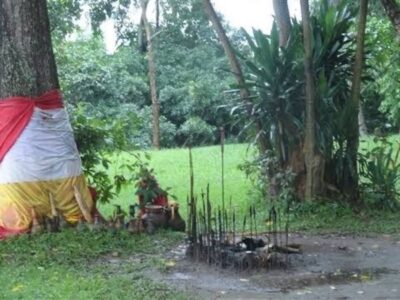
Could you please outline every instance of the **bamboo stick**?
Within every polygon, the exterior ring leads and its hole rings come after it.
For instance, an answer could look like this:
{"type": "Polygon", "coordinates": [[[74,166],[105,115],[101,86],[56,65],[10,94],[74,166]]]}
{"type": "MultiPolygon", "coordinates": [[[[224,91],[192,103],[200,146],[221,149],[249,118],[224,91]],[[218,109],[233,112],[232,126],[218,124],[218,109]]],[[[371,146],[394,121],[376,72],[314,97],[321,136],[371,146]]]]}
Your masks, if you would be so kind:
{"type": "Polygon", "coordinates": [[[85,219],[88,223],[93,223],[93,218],[86,204],[82,199],[81,192],[80,194],[79,190],[75,184],[74,187],[73,185],[74,191],[75,199],[85,219]]]}
{"type": "Polygon", "coordinates": [[[49,199],[51,210],[51,216],[54,217],[58,216],[57,210],[55,204],[53,195],[50,191],[49,193],[49,199]]]}
{"type": "Polygon", "coordinates": [[[224,151],[225,135],[224,128],[221,127],[220,129],[220,133],[221,151],[221,181],[222,203],[222,211],[226,210],[225,209],[225,185],[224,166],[224,151]]]}

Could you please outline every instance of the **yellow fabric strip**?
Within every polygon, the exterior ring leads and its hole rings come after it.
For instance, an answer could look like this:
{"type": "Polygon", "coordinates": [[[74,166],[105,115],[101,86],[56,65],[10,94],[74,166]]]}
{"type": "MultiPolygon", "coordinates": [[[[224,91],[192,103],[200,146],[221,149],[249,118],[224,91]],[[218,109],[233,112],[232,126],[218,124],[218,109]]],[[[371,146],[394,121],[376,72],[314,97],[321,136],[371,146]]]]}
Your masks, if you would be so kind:
{"type": "Polygon", "coordinates": [[[0,226],[8,229],[17,230],[25,230],[29,228],[32,220],[31,213],[31,209],[34,208],[38,217],[51,216],[50,193],[52,194],[57,210],[61,213],[68,222],[74,223],[78,221],[82,215],[78,205],[75,199],[73,185],[77,186],[81,194],[83,201],[85,201],[89,209],[93,209],[93,202],[88,189],[84,176],[80,176],[57,180],[33,182],[26,182],[7,184],[0,184],[0,226]]]}

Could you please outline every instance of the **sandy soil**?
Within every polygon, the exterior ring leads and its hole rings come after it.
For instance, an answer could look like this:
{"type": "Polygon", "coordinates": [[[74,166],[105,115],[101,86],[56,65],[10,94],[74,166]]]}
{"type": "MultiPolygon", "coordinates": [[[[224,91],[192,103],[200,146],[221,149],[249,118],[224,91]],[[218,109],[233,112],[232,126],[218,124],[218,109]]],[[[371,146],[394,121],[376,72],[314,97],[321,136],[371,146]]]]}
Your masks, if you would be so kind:
{"type": "Polygon", "coordinates": [[[289,266],[285,269],[264,270],[245,272],[240,272],[229,270],[222,270],[202,264],[195,263],[185,258],[185,247],[181,246],[169,253],[167,259],[172,262],[170,268],[165,272],[152,271],[151,277],[162,281],[188,293],[191,299],[364,299],[400,299],[400,235],[384,235],[373,237],[362,237],[334,234],[320,235],[291,234],[290,242],[301,244],[302,254],[289,254],[289,266]]]}

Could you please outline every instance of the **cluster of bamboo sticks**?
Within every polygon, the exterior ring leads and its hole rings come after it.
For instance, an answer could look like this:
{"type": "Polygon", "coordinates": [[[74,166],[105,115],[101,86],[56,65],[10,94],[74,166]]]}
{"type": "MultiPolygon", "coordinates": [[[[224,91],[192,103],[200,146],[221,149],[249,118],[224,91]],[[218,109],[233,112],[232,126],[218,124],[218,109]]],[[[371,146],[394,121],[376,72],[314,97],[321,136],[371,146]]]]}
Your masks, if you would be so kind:
{"type": "Polygon", "coordinates": [[[258,213],[255,205],[249,205],[248,212],[244,214],[242,222],[242,230],[238,232],[237,228],[240,223],[237,219],[237,213],[232,205],[232,198],[230,198],[228,208],[225,204],[224,157],[224,142],[225,138],[223,130],[221,130],[221,183],[222,187],[221,200],[221,204],[214,208],[213,207],[214,202],[210,199],[210,187],[207,185],[206,191],[201,193],[200,199],[194,195],[194,180],[193,157],[191,147],[189,151],[190,187],[189,195],[187,200],[188,210],[188,237],[189,245],[188,252],[189,256],[196,260],[224,267],[232,266],[242,268],[246,268],[250,266],[257,267],[257,257],[261,261],[265,261],[263,255],[267,257],[271,261],[271,249],[286,249],[288,245],[288,218],[283,231],[279,208],[277,210],[274,205],[266,212],[266,217],[267,232],[261,232],[259,229],[259,222],[262,215],[258,213]],[[255,251],[258,247],[257,251],[257,255],[255,251]]]}

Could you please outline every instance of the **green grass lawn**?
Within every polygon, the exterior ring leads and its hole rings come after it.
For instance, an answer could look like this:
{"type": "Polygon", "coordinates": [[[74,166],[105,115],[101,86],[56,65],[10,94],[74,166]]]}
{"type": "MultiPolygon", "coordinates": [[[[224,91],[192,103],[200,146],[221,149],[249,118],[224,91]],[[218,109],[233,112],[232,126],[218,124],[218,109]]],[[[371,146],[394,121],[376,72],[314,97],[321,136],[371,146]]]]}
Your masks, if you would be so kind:
{"type": "Polygon", "coordinates": [[[44,234],[36,236],[27,235],[9,239],[0,242],[0,299],[58,299],[62,300],[101,299],[185,299],[184,295],[163,284],[158,283],[145,275],[144,271],[154,268],[161,271],[165,270],[167,261],[162,258],[161,254],[182,241],[182,235],[170,232],[161,232],[153,236],[142,235],[131,236],[126,231],[113,234],[106,232],[93,232],[87,231],[81,232],[71,229],[55,234],[44,234]]]}
{"type": "MultiPolygon", "coordinates": [[[[158,180],[162,188],[169,187],[171,189],[170,193],[177,197],[177,200],[181,205],[182,214],[186,214],[186,205],[190,187],[189,168],[189,153],[187,149],[170,149],[159,151],[149,151],[151,158],[151,165],[154,169],[158,180]]],[[[221,151],[219,146],[206,147],[196,148],[192,150],[195,179],[194,189],[196,195],[200,197],[201,193],[206,190],[208,183],[210,186],[210,196],[216,203],[220,203],[222,198],[221,171],[221,151]]],[[[239,209],[245,206],[253,200],[249,195],[252,188],[251,184],[243,172],[238,169],[238,165],[244,162],[245,158],[251,156],[251,151],[248,151],[248,146],[243,144],[225,146],[225,196],[227,203],[231,196],[233,202],[239,209]]],[[[100,210],[106,215],[111,215],[113,208],[113,204],[121,204],[124,209],[128,208],[129,204],[136,203],[137,199],[133,183],[122,191],[119,197],[111,204],[101,205],[100,210]]],[[[126,153],[121,153],[113,159],[115,162],[114,169],[111,170],[110,175],[114,175],[119,166],[133,157],[126,153]]]]}
{"type": "MultiPolygon", "coordinates": [[[[361,233],[400,232],[399,213],[371,210],[366,210],[361,213],[355,212],[347,204],[329,203],[305,204],[299,204],[292,209],[290,226],[292,230],[305,230],[355,232],[361,233]]],[[[250,181],[237,167],[253,155],[252,149],[243,144],[225,145],[225,200],[228,204],[231,198],[232,205],[239,214],[239,219],[248,211],[249,205],[256,204],[258,209],[258,222],[260,230],[265,230],[264,221],[267,217],[270,204],[267,200],[258,199],[250,181]]],[[[186,218],[186,201],[189,191],[189,153],[187,149],[169,149],[158,151],[150,151],[151,159],[151,165],[155,170],[158,179],[162,187],[171,187],[171,194],[175,195],[181,205],[181,213],[186,218]]],[[[221,205],[221,150],[219,146],[193,148],[193,156],[195,179],[195,194],[200,196],[209,183],[211,198],[215,206],[221,205]]],[[[101,205],[100,210],[106,215],[111,215],[114,208],[112,204],[121,204],[124,209],[137,200],[135,193],[135,188],[133,183],[121,192],[120,196],[111,204],[101,205]]],[[[113,175],[120,165],[132,158],[125,152],[115,157],[114,169],[109,174],[113,175]]],[[[373,137],[367,137],[360,140],[360,151],[370,149],[375,145],[373,137]]],[[[392,136],[388,138],[392,142],[398,141],[398,136],[392,136]]]]}

